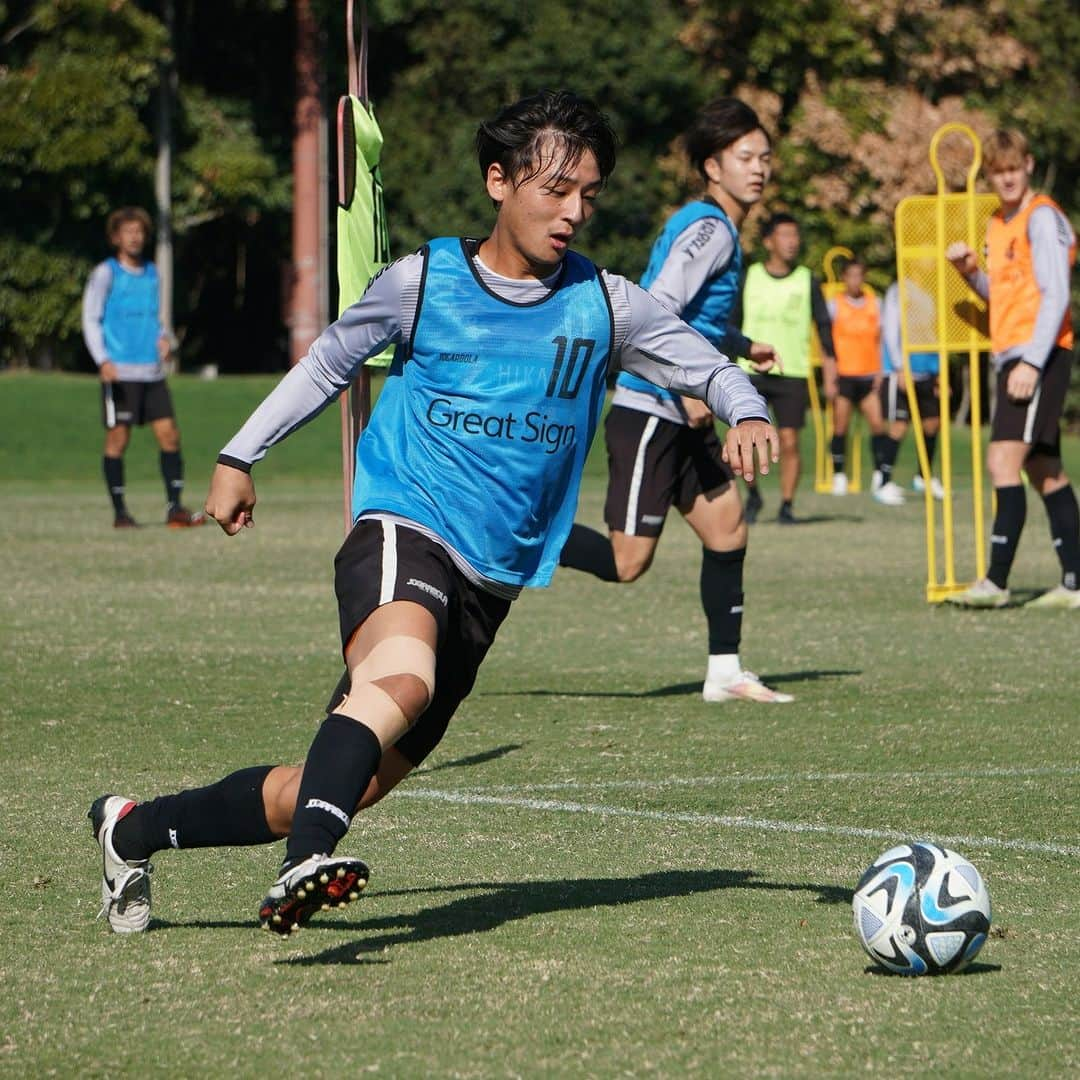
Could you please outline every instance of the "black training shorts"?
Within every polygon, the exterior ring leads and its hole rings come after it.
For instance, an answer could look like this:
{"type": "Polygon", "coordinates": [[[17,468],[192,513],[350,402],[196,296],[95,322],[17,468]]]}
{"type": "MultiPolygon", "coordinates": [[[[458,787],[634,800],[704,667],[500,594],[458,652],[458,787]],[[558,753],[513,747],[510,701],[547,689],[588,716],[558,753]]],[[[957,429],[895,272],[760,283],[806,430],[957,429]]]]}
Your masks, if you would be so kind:
{"type": "Polygon", "coordinates": [[[750,377],[752,383],[771,408],[775,418],[777,428],[801,429],[805,424],[806,411],[809,407],[809,388],[805,377],[762,374],[752,373],[750,377]]]}
{"type": "MultiPolygon", "coordinates": [[[[884,378],[880,391],[881,406],[884,419],[888,422],[908,422],[910,418],[909,399],[898,373],[893,372],[884,378]]],[[[940,405],[938,393],[938,378],[935,374],[913,379],[919,413],[922,420],[940,418],[940,405]]]]}
{"type": "Polygon", "coordinates": [[[1005,390],[1009,373],[1018,361],[1008,361],[998,373],[996,405],[991,427],[991,441],[1021,441],[1031,445],[1030,453],[1051,457],[1060,457],[1060,420],[1069,386],[1074,359],[1071,351],[1055,345],[1045,364],[1033,398],[1029,402],[1017,403],[1010,400],[1005,390]]]}
{"type": "Polygon", "coordinates": [[[851,376],[839,375],[837,381],[837,396],[850,400],[853,404],[857,405],[873,391],[873,384],[876,377],[872,375],[862,376],[851,376]]]}
{"type": "MultiPolygon", "coordinates": [[[[443,547],[414,529],[386,521],[363,519],[355,525],[335,558],[335,578],[343,653],[357,628],[379,607],[392,601],[408,600],[420,604],[432,614],[438,626],[434,696],[428,708],[394,746],[414,766],[418,766],[442,738],[450,720],[462,700],[470,693],[480,666],[512,602],[496,596],[471,583],[455,565],[443,547]]],[[[346,674],[328,703],[328,711],[334,710],[350,683],[346,674]]]]}
{"type": "Polygon", "coordinates": [[[608,451],[609,481],[604,513],[609,529],[632,535],[659,537],[668,510],[673,503],[682,512],[688,511],[698,495],[723,487],[732,481],[733,473],[722,459],[722,446],[713,425],[703,428],[694,428],[621,406],[613,406],[609,412],[605,424],[605,437],[608,451]]]}
{"type": "Polygon", "coordinates": [[[174,416],[171,395],[164,379],[151,382],[120,381],[102,384],[102,417],[104,426],[109,429],[119,426],[139,426],[158,420],[174,416]]]}

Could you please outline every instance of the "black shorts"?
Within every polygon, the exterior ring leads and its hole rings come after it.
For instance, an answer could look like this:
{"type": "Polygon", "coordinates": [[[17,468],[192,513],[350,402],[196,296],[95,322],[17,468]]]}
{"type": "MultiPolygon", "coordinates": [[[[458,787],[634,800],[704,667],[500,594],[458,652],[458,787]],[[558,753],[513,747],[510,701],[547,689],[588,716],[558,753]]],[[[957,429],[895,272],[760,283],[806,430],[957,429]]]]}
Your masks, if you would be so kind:
{"type": "Polygon", "coordinates": [[[713,426],[694,428],[621,406],[613,406],[609,412],[605,424],[605,437],[608,451],[609,481],[604,513],[609,529],[639,536],[659,537],[668,511],[672,504],[682,511],[688,511],[698,495],[723,487],[732,481],[733,473],[721,458],[722,446],[713,426]]]}
{"type": "MultiPolygon", "coordinates": [[[[888,422],[907,422],[911,420],[908,397],[898,373],[891,373],[883,379],[880,394],[883,417],[888,422]]],[[[937,375],[912,379],[920,416],[923,421],[940,417],[940,409],[937,375]]]]}
{"type": "Polygon", "coordinates": [[[1060,420],[1068,390],[1073,366],[1073,353],[1056,345],[1048,357],[1034,395],[1030,402],[1016,403],[1009,399],[1005,389],[1008,375],[1018,361],[1007,362],[998,374],[996,405],[991,427],[991,441],[1021,441],[1031,445],[1030,453],[1060,458],[1060,420]]]}
{"type": "MultiPolygon", "coordinates": [[[[440,741],[458,705],[471,691],[479,668],[512,604],[472,584],[457,568],[443,547],[413,529],[384,521],[365,519],[355,525],[335,558],[335,579],[343,652],[358,627],[379,607],[396,599],[417,602],[434,615],[438,628],[434,697],[425,712],[394,746],[413,765],[417,767],[440,741]]],[[[327,707],[332,712],[350,686],[347,673],[336,687],[327,707]]]]}
{"type": "Polygon", "coordinates": [[[806,412],[809,407],[809,392],[806,377],[760,374],[752,373],[750,377],[752,383],[773,411],[777,428],[801,429],[805,423],[806,412]]]}
{"type": "Polygon", "coordinates": [[[164,379],[152,382],[122,382],[102,383],[102,417],[104,426],[109,430],[118,426],[136,426],[174,416],[171,395],[164,379]]]}
{"type": "Polygon", "coordinates": [[[839,375],[837,381],[837,395],[847,399],[857,406],[873,391],[873,384],[876,377],[872,375],[862,376],[851,376],[839,375]]]}

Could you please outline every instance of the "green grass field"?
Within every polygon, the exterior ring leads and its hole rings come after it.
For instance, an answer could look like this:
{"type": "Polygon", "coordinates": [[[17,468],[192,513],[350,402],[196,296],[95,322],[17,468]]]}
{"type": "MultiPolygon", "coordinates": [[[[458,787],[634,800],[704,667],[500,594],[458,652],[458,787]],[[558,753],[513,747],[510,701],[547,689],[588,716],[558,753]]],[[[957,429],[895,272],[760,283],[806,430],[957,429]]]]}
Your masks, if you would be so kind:
{"type": "MultiPolygon", "coordinates": [[[[341,849],[370,861],[373,881],[361,903],[284,941],[255,929],[255,908],[275,872],[281,848],[158,854],[152,932],[124,940],[99,921],[99,861],[84,814],[103,790],[143,797],[209,781],[242,764],[301,760],[339,666],[330,562],[342,533],[336,408],[274,452],[258,470],[258,528],[230,541],[213,527],[186,533],[159,527],[164,503],[149,434],[137,432],[128,456],[131,510],[152,527],[115,534],[101,478],[96,383],[86,377],[0,376],[0,531],[4,552],[0,789],[3,920],[0,930],[0,1074],[13,1076],[378,1075],[389,1077],[638,1076],[1076,1076],[1079,1071],[1080,687],[1075,676],[1079,623],[1072,613],[951,611],[926,605],[921,501],[891,511],[868,500],[800,494],[798,509],[818,520],[795,529],[755,525],[748,559],[743,661],[798,699],[791,706],[706,706],[699,698],[705,631],[697,600],[698,549],[687,527],[671,519],[651,573],[623,589],[568,572],[519,602],[444,742],[416,777],[357,823],[341,849]],[[946,839],[979,866],[993,894],[996,930],[969,974],[908,981],[872,971],[851,930],[850,891],[863,868],[897,837],[946,839]]],[[[199,505],[215,454],[274,380],[175,381],[193,505],[199,505]]],[[[1058,578],[1040,501],[1032,496],[1013,585],[1032,593],[1058,578]]],[[[601,524],[603,457],[593,452],[578,519],[601,524]]],[[[1080,475],[1080,442],[1068,441],[1067,456],[1080,475]]],[[[910,444],[898,472],[911,477],[910,444]]],[[[770,479],[766,520],[777,507],[770,479]]]]}

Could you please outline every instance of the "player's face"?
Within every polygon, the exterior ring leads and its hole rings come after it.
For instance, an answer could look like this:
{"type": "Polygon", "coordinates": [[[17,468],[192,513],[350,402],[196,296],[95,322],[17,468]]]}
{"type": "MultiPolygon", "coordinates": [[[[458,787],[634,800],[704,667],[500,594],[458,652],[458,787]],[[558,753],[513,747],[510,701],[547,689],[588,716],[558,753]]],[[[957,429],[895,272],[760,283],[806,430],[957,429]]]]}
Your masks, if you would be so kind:
{"type": "Polygon", "coordinates": [[[798,256],[800,248],[800,235],[798,226],[792,223],[781,223],[774,228],[772,232],[763,242],[766,250],[788,265],[793,264],[798,256]]]}
{"type": "Polygon", "coordinates": [[[745,208],[751,206],[760,200],[765,186],[771,175],[771,148],[767,136],[759,129],[745,135],[705,161],[706,174],[711,186],[715,185],[745,208]]]}
{"type": "Polygon", "coordinates": [[[848,295],[854,298],[862,295],[863,286],[865,278],[864,268],[860,265],[856,264],[850,264],[843,270],[842,279],[848,295]]]}
{"type": "Polygon", "coordinates": [[[500,242],[505,242],[527,267],[545,276],[544,269],[556,267],[594,211],[594,202],[602,187],[602,178],[594,155],[587,150],[576,163],[566,165],[560,147],[553,142],[542,151],[542,167],[536,176],[516,184],[504,175],[497,163],[489,169],[487,184],[489,195],[500,204],[497,221],[500,242]]]}
{"type": "Polygon", "coordinates": [[[992,188],[1005,206],[1014,206],[1020,203],[1027,191],[1034,166],[1033,158],[1028,154],[1025,158],[1017,158],[997,163],[995,167],[988,171],[988,177],[992,188]]]}
{"type": "Polygon", "coordinates": [[[120,253],[131,259],[138,259],[141,255],[146,242],[146,233],[142,224],[136,220],[121,222],[114,234],[114,243],[120,253]]]}

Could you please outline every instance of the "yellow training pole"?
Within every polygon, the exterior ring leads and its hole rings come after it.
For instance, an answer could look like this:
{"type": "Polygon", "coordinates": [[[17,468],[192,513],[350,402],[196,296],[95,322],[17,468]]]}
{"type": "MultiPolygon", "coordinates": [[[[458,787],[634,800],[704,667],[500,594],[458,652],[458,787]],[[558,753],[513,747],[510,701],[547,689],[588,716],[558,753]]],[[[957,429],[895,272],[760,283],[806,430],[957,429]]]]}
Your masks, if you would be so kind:
{"type": "Polygon", "coordinates": [[[974,132],[966,125],[952,123],[939,128],[930,142],[929,157],[938,183],[936,195],[907,197],[898,205],[896,216],[897,268],[901,309],[902,357],[920,467],[926,485],[927,563],[928,567],[927,600],[937,602],[967,586],[957,580],[950,389],[948,360],[951,353],[968,354],[972,441],[972,501],[976,577],[983,577],[986,566],[981,431],[982,391],[979,364],[979,353],[989,347],[984,304],[944,257],[949,243],[963,239],[974,251],[980,251],[987,220],[998,204],[995,196],[975,193],[975,183],[981,162],[981,148],[974,132]],[[937,352],[939,357],[941,476],[945,497],[941,508],[943,565],[939,574],[935,508],[931,488],[931,471],[910,366],[912,352],[937,352]],[[963,192],[949,192],[937,153],[943,137],[959,134],[971,143],[973,152],[963,192]],[[933,304],[933,318],[929,317],[929,304],[933,304]]]}

